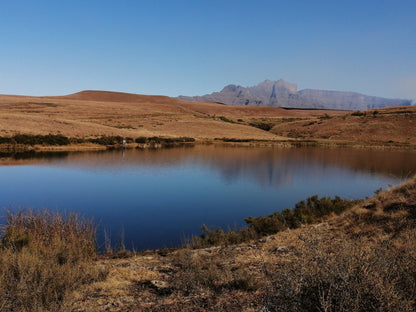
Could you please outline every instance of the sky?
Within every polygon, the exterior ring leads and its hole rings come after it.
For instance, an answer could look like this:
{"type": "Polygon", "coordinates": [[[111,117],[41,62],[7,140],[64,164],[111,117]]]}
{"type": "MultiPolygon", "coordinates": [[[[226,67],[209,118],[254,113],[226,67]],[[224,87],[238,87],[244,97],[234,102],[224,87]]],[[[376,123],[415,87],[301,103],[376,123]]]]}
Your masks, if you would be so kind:
{"type": "Polygon", "coordinates": [[[298,85],[298,89],[316,89],[360,92],[364,94],[395,98],[416,99],[416,0],[344,0],[334,1],[306,0],[302,1],[258,0],[69,0],[65,1],[27,0],[0,0],[0,94],[41,95],[63,95],[85,90],[102,90],[173,96],[184,95],[201,95],[221,90],[225,85],[232,84],[251,86],[267,79],[274,80],[282,79],[298,85]]]}

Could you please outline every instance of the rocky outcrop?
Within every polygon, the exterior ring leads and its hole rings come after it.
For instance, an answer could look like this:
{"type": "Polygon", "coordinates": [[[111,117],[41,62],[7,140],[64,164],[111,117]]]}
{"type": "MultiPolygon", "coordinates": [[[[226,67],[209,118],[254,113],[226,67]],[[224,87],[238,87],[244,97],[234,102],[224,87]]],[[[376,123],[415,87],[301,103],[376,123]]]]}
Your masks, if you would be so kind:
{"type": "Polygon", "coordinates": [[[266,80],[257,85],[250,87],[244,87],[232,84],[225,87],[219,92],[216,92],[202,96],[179,96],[178,99],[189,101],[201,101],[214,102],[232,105],[243,105],[266,106],[297,108],[341,109],[350,110],[361,110],[393,106],[402,106],[411,105],[411,101],[400,99],[389,99],[380,97],[370,96],[352,92],[317,90],[308,89],[297,91],[297,85],[282,80],[274,81],[266,80]]]}

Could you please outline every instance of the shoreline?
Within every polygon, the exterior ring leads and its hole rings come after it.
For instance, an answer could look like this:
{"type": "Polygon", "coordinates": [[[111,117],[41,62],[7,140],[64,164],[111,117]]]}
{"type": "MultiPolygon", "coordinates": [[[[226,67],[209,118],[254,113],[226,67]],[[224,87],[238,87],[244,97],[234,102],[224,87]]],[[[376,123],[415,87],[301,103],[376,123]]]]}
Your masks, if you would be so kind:
{"type": "Polygon", "coordinates": [[[392,142],[365,142],[317,140],[300,140],[292,139],[275,141],[267,140],[241,139],[224,139],[198,139],[193,142],[182,142],[165,144],[161,143],[157,144],[129,143],[124,147],[120,144],[114,145],[104,145],[93,143],[88,143],[61,145],[37,145],[15,144],[0,144],[0,157],[5,157],[16,154],[29,153],[58,152],[81,152],[102,151],[118,149],[159,149],[181,147],[192,147],[196,145],[216,145],[232,147],[251,147],[288,148],[307,147],[330,148],[347,148],[377,150],[393,150],[416,151],[416,145],[412,145],[404,143],[392,142]]]}

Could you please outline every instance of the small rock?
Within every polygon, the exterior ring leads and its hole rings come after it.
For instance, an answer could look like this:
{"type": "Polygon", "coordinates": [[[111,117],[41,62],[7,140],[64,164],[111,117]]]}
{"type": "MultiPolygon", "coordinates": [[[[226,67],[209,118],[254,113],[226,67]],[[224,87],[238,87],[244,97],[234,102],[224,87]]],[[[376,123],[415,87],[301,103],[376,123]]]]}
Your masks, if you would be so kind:
{"type": "Polygon", "coordinates": [[[150,281],[150,284],[154,286],[156,288],[166,288],[168,287],[168,283],[164,281],[158,280],[154,280],[150,281]]]}
{"type": "Polygon", "coordinates": [[[264,242],[270,242],[276,239],[275,238],[274,236],[268,236],[266,237],[260,241],[264,242]]]}
{"type": "Polygon", "coordinates": [[[272,248],[270,251],[270,252],[275,253],[284,253],[289,252],[289,249],[285,246],[277,246],[279,247],[272,248]]]}
{"type": "Polygon", "coordinates": [[[160,280],[153,280],[142,283],[142,285],[151,289],[159,295],[166,296],[164,295],[169,295],[172,293],[172,289],[167,282],[160,280]]]}

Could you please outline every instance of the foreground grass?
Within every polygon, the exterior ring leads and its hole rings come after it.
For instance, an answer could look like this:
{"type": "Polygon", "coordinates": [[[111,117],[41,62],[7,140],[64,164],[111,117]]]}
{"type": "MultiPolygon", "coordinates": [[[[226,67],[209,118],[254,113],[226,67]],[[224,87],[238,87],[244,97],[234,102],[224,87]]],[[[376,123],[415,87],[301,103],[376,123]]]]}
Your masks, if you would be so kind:
{"type": "Polygon", "coordinates": [[[58,311],[67,294],[81,285],[104,279],[107,273],[106,269],[95,266],[93,260],[96,256],[95,249],[95,230],[92,223],[73,214],[65,216],[44,211],[26,211],[28,212],[9,213],[5,224],[2,229],[0,248],[0,311],[58,311]]]}

